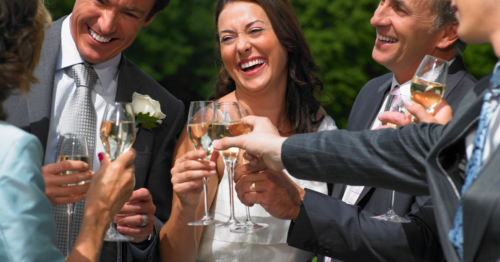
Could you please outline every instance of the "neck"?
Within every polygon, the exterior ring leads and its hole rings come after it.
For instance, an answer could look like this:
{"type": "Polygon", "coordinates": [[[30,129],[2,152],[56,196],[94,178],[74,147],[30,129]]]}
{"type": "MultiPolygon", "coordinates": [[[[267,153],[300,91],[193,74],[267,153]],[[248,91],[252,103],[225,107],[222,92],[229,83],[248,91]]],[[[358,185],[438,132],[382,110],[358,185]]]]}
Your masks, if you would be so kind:
{"type": "Polygon", "coordinates": [[[500,30],[497,30],[491,35],[490,42],[494,50],[495,54],[498,59],[500,59],[500,30]]]}
{"type": "MultiPolygon", "coordinates": [[[[250,92],[246,89],[237,87],[233,93],[234,97],[239,103],[242,111],[248,110],[248,114],[257,116],[268,117],[275,126],[280,125],[280,130],[288,130],[283,128],[285,123],[282,123],[284,118],[286,114],[285,106],[285,102],[286,88],[274,88],[271,90],[264,91],[256,93],[250,92]]],[[[245,111],[241,113],[245,115],[245,111]]]]}

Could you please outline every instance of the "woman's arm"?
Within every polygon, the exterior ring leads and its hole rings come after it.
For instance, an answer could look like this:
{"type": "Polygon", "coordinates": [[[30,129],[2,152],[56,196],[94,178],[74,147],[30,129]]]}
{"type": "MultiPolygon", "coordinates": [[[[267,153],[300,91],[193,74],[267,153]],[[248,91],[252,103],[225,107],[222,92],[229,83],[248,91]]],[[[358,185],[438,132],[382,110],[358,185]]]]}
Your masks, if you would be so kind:
{"type": "MultiPolygon", "coordinates": [[[[198,159],[203,158],[206,153],[202,150],[195,150],[187,135],[185,128],[179,139],[175,150],[172,171],[172,182],[174,189],[174,195],[171,216],[160,232],[160,249],[162,260],[166,262],[171,261],[194,261],[196,257],[199,243],[203,230],[203,226],[188,226],[187,223],[201,219],[205,214],[202,177],[209,177],[208,190],[208,206],[209,210],[215,196],[219,180],[215,175],[215,163],[211,161],[199,161],[198,159]]],[[[218,154],[214,153],[213,158],[218,154]]]]}

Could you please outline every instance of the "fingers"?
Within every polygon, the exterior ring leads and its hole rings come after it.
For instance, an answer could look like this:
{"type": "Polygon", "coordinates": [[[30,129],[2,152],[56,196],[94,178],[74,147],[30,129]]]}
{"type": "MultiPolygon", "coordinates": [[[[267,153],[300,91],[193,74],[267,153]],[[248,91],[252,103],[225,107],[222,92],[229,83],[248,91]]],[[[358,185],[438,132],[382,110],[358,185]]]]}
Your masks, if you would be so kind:
{"type": "Polygon", "coordinates": [[[245,175],[250,173],[254,173],[268,169],[267,168],[267,166],[262,162],[257,163],[259,164],[254,165],[250,163],[245,164],[238,166],[235,170],[234,177],[234,181],[237,182],[239,181],[241,177],[245,175]]]}
{"type": "Polygon", "coordinates": [[[124,234],[134,237],[134,242],[141,242],[144,237],[146,237],[153,232],[154,219],[154,215],[156,208],[152,201],[152,198],[150,192],[145,187],[134,191],[128,203],[123,206],[119,213],[115,218],[115,223],[117,223],[117,230],[124,234]],[[142,225],[145,221],[143,216],[147,217],[146,225],[142,225]]]}
{"type": "Polygon", "coordinates": [[[132,242],[138,243],[144,241],[149,235],[149,234],[153,233],[154,223],[154,215],[147,215],[147,225],[143,226],[139,226],[144,222],[144,217],[140,214],[133,214],[135,215],[123,216],[117,216],[115,219],[115,223],[117,223],[117,231],[126,235],[134,237],[134,239],[132,242]]]}
{"type": "Polygon", "coordinates": [[[43,174],[47,174],[60,175],[60,173],[68,171],[85,171],[89,169],[89,165],[86,163],[82,161],[67,160],[65,161],[59,162],[47,165],[42,167],[42,172],[43,174]]]}
{"type": "Polygon", "coordinates": [[[152,203],[152,197],[148,189],[144,188],[140,188],[140,189],[133,191],[132,195],[129,201],[128,201],[129,203],[138,202],[147,202],[151,201],[152,203]]]}
{"type": "MultiPolygon", "coordinates": [[[[411,119],[410,115],[407,115],[397,112],[386,111],[377,118],[383,123],[389,123],[393,124],[397,126],[403,126],[407,125],[411,123],[411,119]]],[[[388,127],[383,126],[386,128],[388,127]]]]}
{"type": "MultiPolygon", "coordinates": [[[[131,148],[128,150],[115,160],[113,163],[115,163],[123,165],[123,167],[128,168],[133,165],[133,161],[134,161],[136,155],[136,151],[132,148],[131,148]]],[[[111,163],[108,161],[110,161],[104,153],[104,155],[101,161],[101,165],[102,165],[104,161],[104,165],[105,164],[111,163]]]]}
{"type": "Polygon", "coordinates": [[[243,135],[242,135],[234,137],[226,137],[220,140],[214,140],[212,144],[214,148],[214,149],[221,150],[225,150],[234,147],[246,150],[246,146],[245,148],[244,143],[246,140],[247,134],[243,135]]]}
{"type": "Polygon", "coordinates": [[[50,202],[54,205],[65,204],[76,202],[81,200],[85,197],[85,193],[87,192],[89,187],[89,183],[83,184],[84,185],[67,186],[65,185],[73,184],[77,184],[83,181],[86,181],[91,179],[94,173],[91,171],[66,175],[56,175],[49,173],[44,173],[43,175],[46,185],[45,193],[50,202]]]}
{"type": "Polygon", "coordinates": [[[410,100],[404,103],[409,112],[417,118],[419,122],[446,124],[448,122],[452,119],[452,110],[451,108],[444,99],[441,99],[440,103],[435,107],[433,113],[428,113],[423,106],[410,100]]]}

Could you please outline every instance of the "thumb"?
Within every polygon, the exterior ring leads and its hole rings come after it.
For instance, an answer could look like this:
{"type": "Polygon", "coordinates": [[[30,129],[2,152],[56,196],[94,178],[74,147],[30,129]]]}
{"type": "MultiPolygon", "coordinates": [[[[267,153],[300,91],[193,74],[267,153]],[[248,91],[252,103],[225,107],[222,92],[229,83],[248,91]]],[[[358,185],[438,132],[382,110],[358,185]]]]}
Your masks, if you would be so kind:
{"type": "Polygon", "coordinates": [[[221,150],[225,150],[232,147],[236,147],[245,150],[247,149],[244,146],[245,139],[248,135],[244,134],[246,135],[242,135],[234,137],[226,137],[220,140],[214,140],[212,146],[213,144],[214,149],[221,150]]]}

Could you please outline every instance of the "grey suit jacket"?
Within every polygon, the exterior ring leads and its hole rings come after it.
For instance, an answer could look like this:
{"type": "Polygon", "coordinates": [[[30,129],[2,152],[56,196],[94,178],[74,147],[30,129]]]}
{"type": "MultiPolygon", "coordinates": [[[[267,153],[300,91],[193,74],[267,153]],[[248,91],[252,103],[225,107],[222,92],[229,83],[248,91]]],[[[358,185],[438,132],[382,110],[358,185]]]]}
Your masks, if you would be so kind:
{"type": "MultiPolygon", "coordinates": [[[[333,188],[333,198],[313,192],[307,192],[299,217],[291,227],[288,241],[290,245],[300,248],[312,250],[316,247],[315,252],[319,254],[318,261],[323,261],[323,255],[328,253],[334,262],[340,259],[347,261],[443,261],[443,254],[439,245],[437,229],[434,218],[431,196],[414,196],[396,191],[394,208],[397,214],[404,215],[411,219],[411,223],[403,224],[382,222],[370,219],[371,216],[385,213],[389,208],[393,191],[382,188],[365,187],[354,205],[349,205],[341,201],[346,188],[345,184],[335,184],[333,188]],[[306,232],[318,232],[318,235],[304,233],[306,232]],[[325,246],[335,246],[335,248],[325,248],[325,246]]],[[[393,74],[389,73],[368,82],[361,90],[357,97],[350,115],[347,130],[352,131],[360,131],[370,128],[378,113],[391,86],[393,74]]],[[[472,89],[476,81],[467,71],[461,57],[457,57],[450,68],[445,98],[455,111],[460,101],[465,93],[472,89]]]]}
{"type": "Polygon", "coordinates": [[[491,154],[490,159],[478,175],[477,179],[463,197],[459,194],[463,182],[464,174],[465,138],[470,131],[476,128],[483,101],[483,96],[489,84],[489,76],[486,76],[465,96],[453,119],[447,125],[429,124],[411,125],[393,130],[350,132],[345,130],[296,135],[286,140],[282,148],[282,157],[284,165],[290,173],[298,178],[335,183],[356,184],[393,189],[412,195],[426,195],[430,193],[432,197],[440,241],[447,261],[459,261],[457,253],[447,238],[453,223],[459,200],[463,200],[464,220],[464,261],[496,261],[500,256],[500,204],[500,151],[496,150],[491,154]],[[325,152],[321,154],[314,154],[319,151],[325,152]]]}
{"type": "MultiPolygon", "coordinates": [[[[119,66],[119,77],[116,98],[116,102],[131,102],[132,94],[136,92],[149,95],[160,102],[162,111],[167,115],[162,124],[150,131],[139,128],[133,147],[138,153],[134,161],[135,166],[136,182],[135,189],[146,188],[151,192],[156,209],[155,218],[155,226],[157,234],[163,224],[170,217],[173,193],[170,172],[176,140],[184,124],[184,107],[182,102],[174,97],[154,80],[123,55],[122,56],[119,66]]],[[[41,142],[45,151],[47,143],[52,105],[54,80],[56,64],[61,41],[61,27],[64,17],[53,23],[51,28],[46,31],[40,63],[36,70],[36,76],[39,80],[38,84],[32,85],[31,92],[27,97],[15,93],[4,103],[9,117],[6,121],[37,136],[41,142]]],[[[112,261],[116,255],[116,244],[105,242],[101,256],[101,261],[112,261]]],[[[160,261],[158,250],[157,248],[152,256],[152,261],[160,261]]]]}

